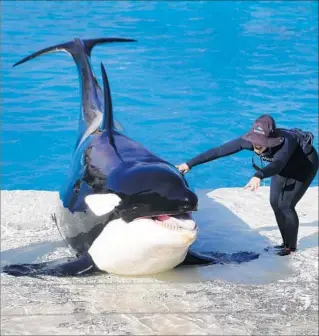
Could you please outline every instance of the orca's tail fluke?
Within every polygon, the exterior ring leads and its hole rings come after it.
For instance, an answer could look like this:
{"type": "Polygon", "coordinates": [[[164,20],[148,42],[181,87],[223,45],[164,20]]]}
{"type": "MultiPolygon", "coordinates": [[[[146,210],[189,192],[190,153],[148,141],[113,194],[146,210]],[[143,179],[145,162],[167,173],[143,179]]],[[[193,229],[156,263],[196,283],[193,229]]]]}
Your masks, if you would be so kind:
{"type": "Polygon", "coordinates": [[[126,42],[136,42],[138,41],[134,39],[120,38],[98,38],[96,39],[91,39],[83,40],[83,42],[85,46],[85,50],[88,56],[91,56],[91,52],[94,46],[100,44],[107,43],[126,42]]]}
{"type": "Polygon", "coordinates": [[[75,40],[65,43],[56,45],[51,47],[45,48],[30,55],[24,58],[18,62],[13,65],[13,67],[17,66],[41,55],[53,52],[60,51],[69,52],[67,53],[71,54],[74,59],[79,50],[84,50],[89,58],[92,50],[95,45],[106,43],[125,42],[137,42],[133,39],[121,38],[103,38],[91,39],[81,40],[78,38],[73,39],[75,40]]]}

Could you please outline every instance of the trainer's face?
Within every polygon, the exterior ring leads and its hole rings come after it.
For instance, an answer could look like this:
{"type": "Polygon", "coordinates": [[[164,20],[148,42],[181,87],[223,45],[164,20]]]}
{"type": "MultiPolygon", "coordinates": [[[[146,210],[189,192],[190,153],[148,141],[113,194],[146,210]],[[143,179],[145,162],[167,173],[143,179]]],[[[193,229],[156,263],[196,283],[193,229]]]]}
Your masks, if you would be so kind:
{"type": "Polygon", "coordinates": [[[259,154],[263,153],[266,149],[268,147],[256,146],[258,145],[253,145],[255,153],[259,154]]]}

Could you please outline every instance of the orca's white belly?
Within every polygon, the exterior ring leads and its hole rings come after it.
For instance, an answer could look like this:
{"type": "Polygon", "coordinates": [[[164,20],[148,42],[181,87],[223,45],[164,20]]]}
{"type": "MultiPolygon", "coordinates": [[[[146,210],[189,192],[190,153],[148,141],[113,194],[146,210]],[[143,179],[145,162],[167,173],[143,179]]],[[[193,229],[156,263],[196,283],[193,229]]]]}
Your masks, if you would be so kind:
{"type": "Polygon", "coordinates": [[[168,228],[157,223],[150,219],[138,219],[128,223],[124,222],[121,218],[107,224],[103,231],[93,243],[88,252],[99,269],[105,272],[124,275],[133,275],[152,274],[161,272],[172,269],[183,261],[190,246],[196,238],[197,230],[189,231],[181,229],[174,229],[168,228]]]}

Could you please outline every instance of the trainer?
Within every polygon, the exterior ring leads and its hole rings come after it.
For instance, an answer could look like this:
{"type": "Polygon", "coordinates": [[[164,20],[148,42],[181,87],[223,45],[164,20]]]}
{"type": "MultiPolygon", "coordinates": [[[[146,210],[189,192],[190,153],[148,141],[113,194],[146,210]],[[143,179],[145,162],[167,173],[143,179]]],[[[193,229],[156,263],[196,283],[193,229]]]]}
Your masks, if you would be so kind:
{"type": "Polygon", "coordinates": [[[255,191],[260,185],[261,180],[265,178],[271,177],[270,192],[270,203],[276,218],[283,242],[279,245],[273,247],[279,250],[277,254],[281,256],[289,255],[292,252],[296,251],[299,223],[299,219],[295,209],[296,205],[302,197],[310,185],[314,178],[318,169],[318,155],[313,145],[313,134],[309,132],[305,132],[298,128],[292,129],[277,128],[274,119],[269,115],[263,115],[254,122],[250,131],[246,134],[222,145],[211,149],[193,158],[185,163],[176,166],[182,174],[186,173],[194,166],[236,153],[244,149],[254,151],[262,160],[270,163],[261,168],[256,165],[253,160],[253,166],[256,172],[244,188],[255,191]]]}

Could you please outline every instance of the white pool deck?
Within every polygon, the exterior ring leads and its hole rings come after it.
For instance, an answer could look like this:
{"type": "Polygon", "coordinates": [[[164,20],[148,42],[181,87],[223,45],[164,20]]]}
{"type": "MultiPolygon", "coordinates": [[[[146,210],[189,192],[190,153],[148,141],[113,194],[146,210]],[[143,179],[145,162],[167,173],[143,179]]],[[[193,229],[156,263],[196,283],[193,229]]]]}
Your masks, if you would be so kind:
{"type": "MultiPolygon", "coordinates": [[[[126,277],[104,274],[79,278],[17,278],[1,274],[1,335],[318,335],[318,187],[310,188],[297,207],[300,219],[298,253],[283,258],[262,250],[267,245],[280,242],[278,229],[268,201],[269,187],[262,187],[256,192],[245,191],[240,188],[217,189],[211,192],[203,190],[198,191],[200,208],[195,216],[200,228],[198,239],[194,244],[195,248],[232,252],[243,250],[261,252],[260,258],[248,263],[181,268],[162,274],[140,277],[126,277]]],[[[57,193],[42,191],[1,191],[1,264],[57,259],[70,254],[49,216],[54,210],[57,193]]]]}

